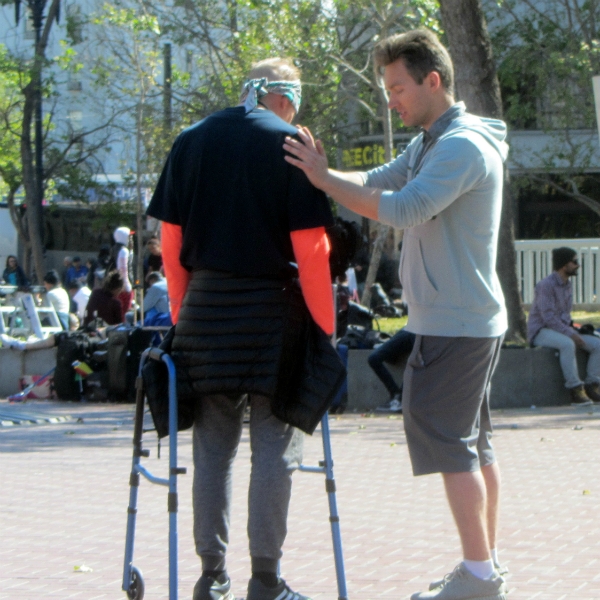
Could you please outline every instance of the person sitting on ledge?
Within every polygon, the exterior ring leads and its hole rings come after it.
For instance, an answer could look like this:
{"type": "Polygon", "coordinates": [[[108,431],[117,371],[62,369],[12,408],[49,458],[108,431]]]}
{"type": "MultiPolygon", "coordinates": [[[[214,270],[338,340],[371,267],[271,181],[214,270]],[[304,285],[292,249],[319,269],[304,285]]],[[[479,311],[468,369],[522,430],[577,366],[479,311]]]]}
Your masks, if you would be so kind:
{"type": "Polygon", "coordinates": [[[69,331],[69,317],[70,299],[66,290],[61,286],[58,274],[54,269],[47,272],[43,279],[43,283],[46,290],[46,295],[47,299],[54,308],[63,329],[69,331]]]}
{"type": "Polygon", "coordinates": [[[571,318],[572,302],[572,285],[568,278],[576,276],[579,266],[576,250],[566,247],[562,247],[552,250],[553,273],[537,283],[528,321],[528,338],[532,346],[550,347],[559,350],[560,364],[565,380],[565,387],[570,390],[572,406],[586,406],[600,403],[600,338],[593,335],[584,335],[574,328],[571,318]],[[576,358],[576,348],[580,348],[589,354],[585,384],[579,377],[576,358]]]}
{"type": "Polygon", "coordinates": [[[402,413],[402,385],[398,386],[388,369],[383,362],[395,363],[401,359],[404,355],[408,356],[412,351],[416,337],[416,335],[403,328],[399,331],[390,339],[380,346],[375,348],[368,358],[369,365],[388,390],[390,397],[389,401],[376,408],[376,412],[402,413]]]}

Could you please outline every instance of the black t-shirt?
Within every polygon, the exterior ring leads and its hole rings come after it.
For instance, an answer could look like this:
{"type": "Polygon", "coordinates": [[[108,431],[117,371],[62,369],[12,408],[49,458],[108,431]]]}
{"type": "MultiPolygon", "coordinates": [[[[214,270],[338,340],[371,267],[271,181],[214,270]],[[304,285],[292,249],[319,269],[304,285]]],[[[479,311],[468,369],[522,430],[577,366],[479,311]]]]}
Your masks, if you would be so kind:
{"type": "Polygon", "coordinates": [[[332,225],[333,221],[326,195],[312,186],[303,172],[285,161],[283,146],[285,136],[296,135],[296,129],[268,110],[256,109],[246,114],[244,107],[234,107],[217,112],[182,132],[174,143],[147,211],[147,215],[182,227],[183,241],[180,257],[181,264],[189,270],[206,269],[225,271],[244,276],[284,276],[294,271],[288,264],[295,261],[290,238],[291,231],[332,225]]]}

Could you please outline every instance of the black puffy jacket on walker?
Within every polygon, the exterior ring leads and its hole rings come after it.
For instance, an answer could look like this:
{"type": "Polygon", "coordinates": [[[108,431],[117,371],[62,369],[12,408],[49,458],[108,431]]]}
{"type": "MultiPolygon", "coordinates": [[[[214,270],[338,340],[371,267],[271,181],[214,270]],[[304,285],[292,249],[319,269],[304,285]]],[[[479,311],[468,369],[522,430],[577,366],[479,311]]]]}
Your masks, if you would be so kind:
{"type": "Polygon", "coordinates": [[[189,403],[203,395],[254,393],[271,398],[273,413],[280,419],[308,433],[312,433],[334,398],[345,375],[345,369],[325,333],[313,322],[296,280],[237,277],[213,271],[194,272],[176,328],[171,354],[177,369],[177,382],[179,403],[189,403]]]}

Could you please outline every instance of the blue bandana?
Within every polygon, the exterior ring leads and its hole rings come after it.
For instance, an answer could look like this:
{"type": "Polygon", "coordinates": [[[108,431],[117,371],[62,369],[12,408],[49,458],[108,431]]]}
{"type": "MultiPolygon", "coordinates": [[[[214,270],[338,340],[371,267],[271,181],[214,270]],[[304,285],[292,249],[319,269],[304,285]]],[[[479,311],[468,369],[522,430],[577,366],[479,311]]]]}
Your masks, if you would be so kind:
{"type": "Polygon", "coordinates": [[[302,93],[300,80],[290,81],[277,81],[269,82],[267,78],[252,79],[245,82],[241,93],[240,102],[244,104],[247,113],[255,108],[261,98],[269,93],[283,95],[289,99],[297,113],[300,108],[302,93]]]}

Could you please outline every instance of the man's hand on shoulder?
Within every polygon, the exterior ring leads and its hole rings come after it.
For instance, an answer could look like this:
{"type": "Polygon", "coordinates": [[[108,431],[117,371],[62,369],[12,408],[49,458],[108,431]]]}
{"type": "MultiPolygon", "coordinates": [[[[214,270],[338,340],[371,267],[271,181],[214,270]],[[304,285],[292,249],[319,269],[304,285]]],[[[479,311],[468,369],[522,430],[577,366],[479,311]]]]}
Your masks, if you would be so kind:
{"type": "Polygon", "coordinates": [[[285,156],[285,160],[304,171],[310,182],[317,188],[322,189],[329,175],[328,162],[325,151],[320,140],[315,141],[309,129],[298,125],[298,135],[301,141],[299,141],[291,137],[286,137],[284,145],[284,150],[290,154],[285,156]]]}
{"type": "Polygon", "coordinates": [[[327,194],[342,205],[359,214],[375,220],[378,218],[378,210],[381,190],[373,188],[365,188],[363,179],[360,172],[341,172],[329,169],[327,159],[324,148],[319,140],[315,141],[310,131],[305,127],[298,127],[298,135],[300,141],[291,137],[285,138],[284,149],[289,154],[284,157],[286,161],[302,170],[313,185],[327,194]]]}

